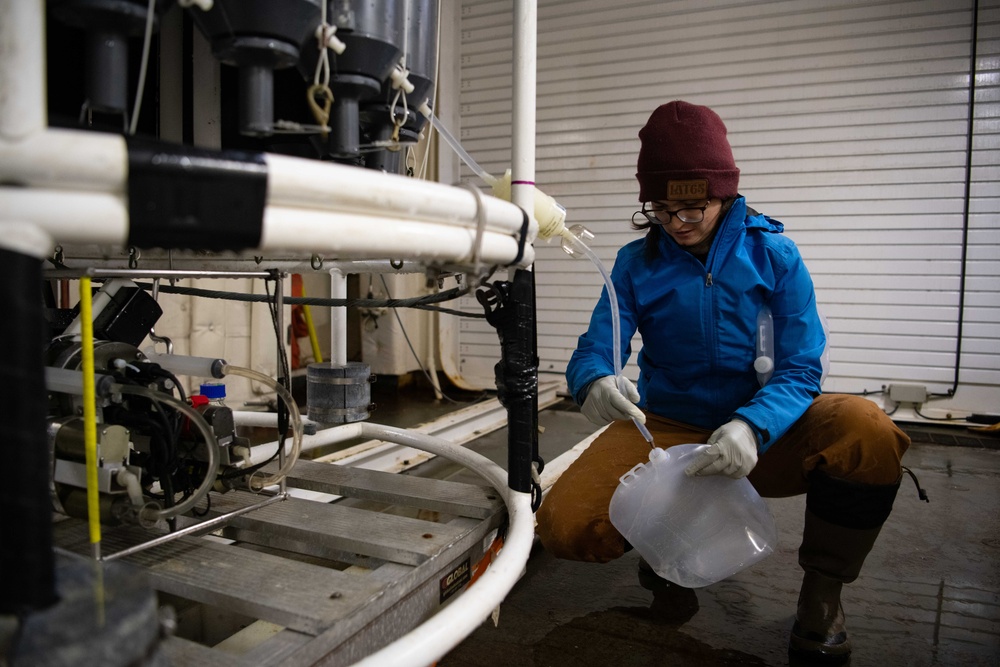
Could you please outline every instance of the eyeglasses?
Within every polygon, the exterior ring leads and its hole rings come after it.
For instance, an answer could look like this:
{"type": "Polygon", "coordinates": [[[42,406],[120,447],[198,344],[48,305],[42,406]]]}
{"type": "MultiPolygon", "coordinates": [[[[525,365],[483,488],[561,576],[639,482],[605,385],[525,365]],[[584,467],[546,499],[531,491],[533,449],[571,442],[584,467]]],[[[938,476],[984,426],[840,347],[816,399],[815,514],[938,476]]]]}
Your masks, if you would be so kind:
{"type": "Polygon", "coordinates": [[[705,211],[710,205],[710,201],[705,201],[702,206],[686,207],[676,211],[672,211],[658,207],[654,203],[647,210],[647,204],[643,203],[642,210],[633,215],[633,222],[636,214],[642,214],[649,223],[658,225],[669,224],[672,218],[676,217],[680,222],[688,224],[695,224],[703,222],[705,217],[705,211]]]}

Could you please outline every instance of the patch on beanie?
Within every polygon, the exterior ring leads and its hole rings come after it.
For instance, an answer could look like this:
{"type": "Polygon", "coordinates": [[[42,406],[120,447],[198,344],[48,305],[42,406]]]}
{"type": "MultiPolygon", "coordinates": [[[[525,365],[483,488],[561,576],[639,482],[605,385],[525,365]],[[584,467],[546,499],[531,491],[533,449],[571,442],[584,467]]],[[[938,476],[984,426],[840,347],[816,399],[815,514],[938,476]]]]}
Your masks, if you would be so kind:
{"type": "Polygon", "coordinates": [[[666,199],[669,201],[684,201],[703,200],[708,199],[708,183],[707,179],[695,179],[693,180],[668,180],[667,185],[667,195],[666,199]]]}

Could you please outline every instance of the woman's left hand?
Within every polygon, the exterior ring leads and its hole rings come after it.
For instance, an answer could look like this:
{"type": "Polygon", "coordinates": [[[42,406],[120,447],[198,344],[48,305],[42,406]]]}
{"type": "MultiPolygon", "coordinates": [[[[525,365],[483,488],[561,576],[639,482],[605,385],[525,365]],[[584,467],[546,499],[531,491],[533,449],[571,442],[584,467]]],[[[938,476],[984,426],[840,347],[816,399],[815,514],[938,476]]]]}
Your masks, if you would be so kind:
{"type": "Polygon", "coordinates": [[[742,420],[734,419],[717,429],[708,439],[709,447],[703,452],[685,469],[687,476],[723,474],[735,479],[743,478],[755,467],[757,460],[757,439],[750,426],[742,420]]]}

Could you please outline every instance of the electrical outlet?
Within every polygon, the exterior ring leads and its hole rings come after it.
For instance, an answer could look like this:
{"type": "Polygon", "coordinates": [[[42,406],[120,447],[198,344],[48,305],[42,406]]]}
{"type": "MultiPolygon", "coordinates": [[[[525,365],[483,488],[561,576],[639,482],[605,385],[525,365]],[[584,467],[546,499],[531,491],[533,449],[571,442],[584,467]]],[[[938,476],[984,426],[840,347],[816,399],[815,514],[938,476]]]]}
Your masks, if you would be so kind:
{"type": "Polygon", "coordinates": [[[890,400],[896,403],[906,403],[921,404],[927,401],[928,395],[926,386],[922,385],[904,384],[890,384],[888,390],[890,400]]]}

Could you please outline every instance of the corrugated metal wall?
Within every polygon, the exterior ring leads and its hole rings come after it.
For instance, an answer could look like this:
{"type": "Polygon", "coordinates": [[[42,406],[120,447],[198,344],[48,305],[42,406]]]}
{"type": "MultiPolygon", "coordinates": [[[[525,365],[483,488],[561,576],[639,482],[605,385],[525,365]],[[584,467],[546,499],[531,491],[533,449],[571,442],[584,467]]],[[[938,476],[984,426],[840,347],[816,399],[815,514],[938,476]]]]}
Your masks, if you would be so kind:
{"type": "MultiPolygon", "coordinates": [[[[783,221],[806,259],[831,329],[831,370],[827,391],[877,390],[891,382],[916,382],[942,394],[953,386],[961,320],[960,388],[955,400],[934,404],[989,412],[1000,408],[1000,75],[1000,1],[980,0],[975,23],[973,0],[917,0],[653,1],[541,0],[538,11],[537,184],[567,207],[570,223],[581,223],[595,233],[594,250],[610,267],[617,248],[636,237],[628,225],[636,204],[635,162],[638,130],[656,105],[676,98],[709,105],[725,119],[742,177],[740,190],[755,208],[783,221]],[[969,211],[965,224],[972,34],[978,29],[969,211]]],[[[453,31],[457,81],[442,80],[441,114],[451,122],[466,149],[491,173],[501,174],[510,162],[511,2],[463,0],[445,9],[444,40],[453,31]]],[[[571,259],[556,247],[539,244],[537,264],[539,352],[542,372],[562,373],[601,289],[600,275],[585,260],[571,259]]],[[[480,321],[462,320],[458,337],[459,366],[463,374],[490,386],[498,349],[494,331],[480,321]]],[[[469,169],[461,167],[461,180],[477,182],[469,169]]]]}

